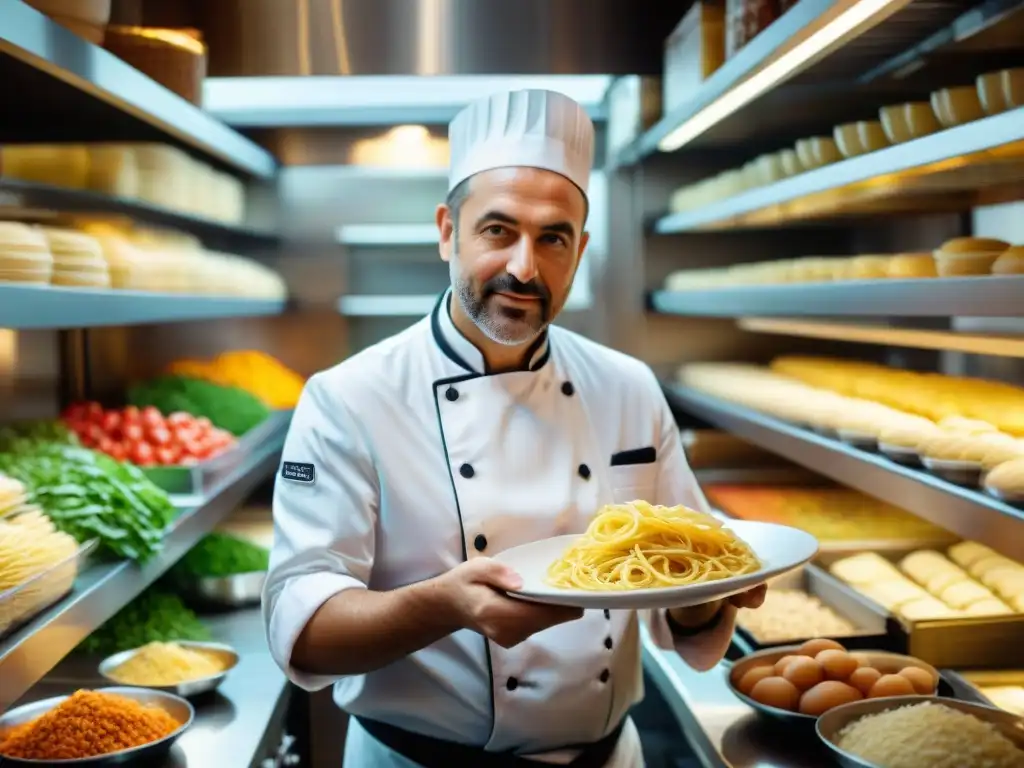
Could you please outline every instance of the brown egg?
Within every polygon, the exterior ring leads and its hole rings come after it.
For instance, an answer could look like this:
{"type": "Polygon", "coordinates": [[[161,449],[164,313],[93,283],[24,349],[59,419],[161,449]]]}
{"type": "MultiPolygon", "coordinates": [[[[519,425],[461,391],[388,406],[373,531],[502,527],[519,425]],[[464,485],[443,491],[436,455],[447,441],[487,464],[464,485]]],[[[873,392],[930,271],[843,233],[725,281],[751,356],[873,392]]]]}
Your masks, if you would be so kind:
{"type": "Polygon", "coordinates": [[[812,639],[806,641],[798,648],[797,653],[803,656],[817,657],[820,652],[824,650],[845,650],[841,644],[835,641],[826,639],[812,639]]]}
{"type": "Polygon", "coordinates": [[[779,659],[774,665],[774,669],[776,674],[781,676],[790,663],[798,657],[794,655],[786,655],[779,659]]]}
{"type": "Polygon", "coordinates": [[[822,667],[816,660],[806,657],[798,657],[789,663],[783,673],[783,677],[791,682],[801,691],[806,691],[824,680],[824,671],[822,667]]]}
{"type": "Polygon", "coordinates": [[[868,698],[880,698],[897,696],[914,695],[914,687],[909,679],[898,674],[887,674],[881,676],[871,688],[868,694],[868,698]]]}
{"type": "Polygon", "coordinates": [[[748,669],[740,678],[736,685],[737,689],[744,694],[749,696],[755,685],[761,680],[767,677],[774,675],[774,670],[772,665],[766,665],[748,669]]]}
{"type": "Polygon", "coordinates": [[[780,677],[773,676],[762,679],[754,687],[750,695],[752,699],[765,705],[789,711],[795,711],[800,701],[800,692],[791,682],[780,677]]]}
{"type": "Polygon", "coordinates": [[[880,679],[882,675],[880,671],[872,667],[860,667],[853,672],[848,679],[848,683],[858,689],[862,694],[866,696],[876,682],[880,679]]]}
{"type": "Polygon", "coordinates": [[[815,659],[824,668],[826,679],[846,681],[860,665],[858,660],[844,650],[828,649],[817,654],[815,659]]]}
{"type": "Polygon", "coordinates": [[[935,681],[932,675],[929,671],[919,667],[908,666],[899,672],[899,675],[909,680],[915,692],[921,695],[928,695],[935,692],[935,681]]]}
{"type": "Polygon", "coordinates": [[[826,680],[813,687],[802,695],[799,702],[799,711],[804,714],[818,716],[837,706],[862,699],[861,693],[855,688],[845,683],[833,680],[826,680]]]}

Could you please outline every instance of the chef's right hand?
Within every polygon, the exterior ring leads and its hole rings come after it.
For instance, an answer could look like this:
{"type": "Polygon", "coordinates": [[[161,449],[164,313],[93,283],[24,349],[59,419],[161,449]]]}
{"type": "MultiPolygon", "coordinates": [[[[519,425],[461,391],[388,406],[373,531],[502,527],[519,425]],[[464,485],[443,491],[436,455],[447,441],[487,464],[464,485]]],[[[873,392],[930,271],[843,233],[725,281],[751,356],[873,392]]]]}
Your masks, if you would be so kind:
{"type": "Polygon", "coordinates": [[[509,597],[504,592],[520,589],[523,581],[513,570],[489,558],[478,557],[459,565],[439,578],[449,605],[455,612],[460,626],[478,632],[504,648],[510,648],[522,642],[534,634],[555,625],[578,619],[583,615],[582,609],[533,603],[509,597]]]}

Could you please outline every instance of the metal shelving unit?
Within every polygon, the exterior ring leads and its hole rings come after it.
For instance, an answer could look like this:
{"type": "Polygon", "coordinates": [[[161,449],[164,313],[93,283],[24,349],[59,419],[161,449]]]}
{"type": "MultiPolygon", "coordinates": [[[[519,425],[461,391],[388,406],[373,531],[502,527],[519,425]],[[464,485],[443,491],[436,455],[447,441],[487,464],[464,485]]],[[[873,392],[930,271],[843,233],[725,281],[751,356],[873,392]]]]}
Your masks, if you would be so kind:
{"type": "Polygon", "coordinates": [[[928,208],[945,196],[953,210],[971,206],[969,201],[954,196],[958,193],[969,193],[983,187],[1016,182],[1024,177],[1024,108],[1019,108],[806,172],[691,210],[667,215],[654,222],[654,233],[667,234],[741,226],[778,226],[808,219],[847,213],[891,212],[894,200],[928,208]]]}
{"type": "Polygon", "coordinates": [[[0,0],[0,71],[7,68],[4,59],[17,61],[84,94],[89,100],[102,102],[122,114],[127,119],[141,122],[154,134],[161,134],[236,170],[255,177],[270,178],[276,173],[277,163],[273,156],[261,147],[152,80],[112,54],[86,41],[19,0],[0,0]]]}
{"type": "Polygon", "coordinates": [[[429,314],[438,300],[437,294],[426,294],[422,295],[345,295],[338,300],[338,310],[341,315],[349,317],[419,317],[429,314]]]}
{"type": "Polygon", "coordinates": [[[183,511],[165,536],[162,551],[149,562],[142,566],[126,561],[93,564],[80,575],[71,594],[7,638],[0,641],[0,711],[5,710],[53,668],[87,636],[160,577],[205,535],[220,523],[255,487],[272,473],[278,464],[286,429],[281,429],[254,450],[243,464],[203,503],[183,511]]]}
{"type": "Polygon", "coordinates": [[[137,222],[171,228],[194,235],[202,240],[213,242],[218,250],[250,251],[275,247],[281,242],[277,234],[253,229],[243,226],[234,226],[184,213],[180,213],[138,201],[82,190],[68,189],[10,179],[0,178],[0,210],[11,216],[5,209],[12,209],[13,213],[28,212],[33,218],[42,213],[75,213],[126,216],[137,222]]]}
{"type": "Polygon", "coordinates": [[[957,486],[924,472],[896,464],[880,454],[866,452],[748,409],[717,399],[683,386],[670,384],[665,386],[666,395],[673,405],[710,423],[827,477],[907,510],[963,537],[981,542],[1016,560],[1024,560],[1024,539],[1020,535],[1024,521],[1024,511],[976,491],[957,486]]]}
{"type": "Polygon", "coordinates": [[[286,308],[286,301],[105,289],[71,288],[0,283],[0,328],[23,329],[62,329],[144,324],[271,315],[281,314],[286,308]]]}
{"type": "Polygon", "coordinates": [[[1024,315],[1024,276],[1009,275],[913,280],[878,280],[807,284],[770,285],[673,292],[656,290],[649,295],[649,308],[664,314],[708,317],[785,316],[935,317],[940,316],[1004,317],[1024,315]]]}

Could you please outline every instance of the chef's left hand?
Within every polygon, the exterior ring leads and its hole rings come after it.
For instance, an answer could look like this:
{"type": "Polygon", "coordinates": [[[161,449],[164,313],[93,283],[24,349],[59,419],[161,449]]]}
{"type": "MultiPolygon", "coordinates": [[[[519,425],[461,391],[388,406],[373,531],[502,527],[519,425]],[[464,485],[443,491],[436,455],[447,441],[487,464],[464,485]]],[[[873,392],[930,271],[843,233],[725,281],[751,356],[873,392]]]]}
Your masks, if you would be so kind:
{"type": "MultiPolygon", "coordinates": [[[[700,627],[711,622],[725,603],[724,599],[690,607],[670,609],[669,612],[674,622],[684,628],[700,627]]],[[[768,585],[760,585],[750,590],[728,598],[728,602],[738,608],[744,608],[755,609],[761,606],[764,601],[768,585]]]]}

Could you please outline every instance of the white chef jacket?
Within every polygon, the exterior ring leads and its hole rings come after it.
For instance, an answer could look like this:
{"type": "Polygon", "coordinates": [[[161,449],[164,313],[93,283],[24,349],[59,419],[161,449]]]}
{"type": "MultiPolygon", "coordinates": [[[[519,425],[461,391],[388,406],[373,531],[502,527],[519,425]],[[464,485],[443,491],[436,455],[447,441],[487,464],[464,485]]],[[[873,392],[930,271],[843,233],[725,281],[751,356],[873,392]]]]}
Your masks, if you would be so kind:
{"type": "MultiPolygon", "coordinates": [[[[580,619],[542,631],[510,650],[464,629],[383,668],[360,676],[309,675],[289,665],[293,647],[305,624],[327,599],[347,589],[389,590],[437,576],[469,558],[494,555],[518,544],[584,530],[602,504],[634,500],[708,508],[684,457],[676,424],[653,373],[642,362],[554,326],[530,349],[528,370],[488,375],[481,352],[459,333],[450,319],[450,290],[429,316],[402,332],[310,378],[295,410],[274,495],[274,544],[263,596],[263,612],[271,653],[293,682],[310,691],[334,684],[334,699],[343,710],[428,736],[565,764],[576,754],[562,746],[595,742],[614,729],[643,694],[637,613],[588,609],[580,619]]],[[[709,669],[723,657],[732,634],[734,611],[728,607],[723,621],[700,635],[675,641],[661,611],[645,616],[654,639],[664,649],[675,648],[694,668],[709,669]]],[[[409,764],[356,727],[350,737],[351,764],[362,768],[408,768],[409,764]]],[[[635,731],[629,723],[608,768],[633,768],[643,764],[635,731]]]]}

